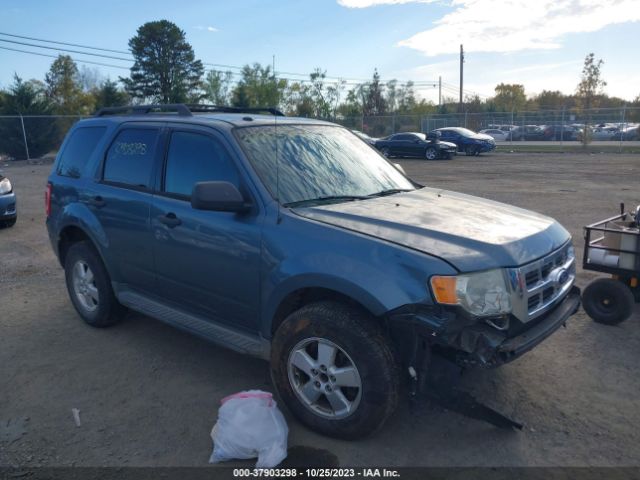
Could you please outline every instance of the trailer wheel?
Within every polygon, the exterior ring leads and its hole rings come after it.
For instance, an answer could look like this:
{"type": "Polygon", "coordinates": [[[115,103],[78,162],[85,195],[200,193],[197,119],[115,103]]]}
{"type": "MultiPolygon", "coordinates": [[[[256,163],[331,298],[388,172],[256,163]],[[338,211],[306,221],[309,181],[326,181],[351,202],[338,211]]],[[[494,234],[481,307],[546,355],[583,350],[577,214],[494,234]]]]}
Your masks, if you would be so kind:
{"type": "Polygon", "coordinates": [[[630,289],[627,285],[620,281],[608,278],[599,278],[590,283],[585,289],[582,296],[582,301],[583,307],[587,314],[596,322],[609,325],[617,325],[631,316],[634,306],[635,301],[634,296],[630,289]]]}

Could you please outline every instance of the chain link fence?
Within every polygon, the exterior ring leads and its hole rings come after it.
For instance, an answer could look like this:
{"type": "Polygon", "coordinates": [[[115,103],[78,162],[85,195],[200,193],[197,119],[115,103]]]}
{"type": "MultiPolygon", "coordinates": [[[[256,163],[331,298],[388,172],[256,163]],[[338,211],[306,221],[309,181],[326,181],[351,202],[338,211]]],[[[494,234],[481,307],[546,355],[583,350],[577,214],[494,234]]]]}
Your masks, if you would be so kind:
{"type": "MultiPolygon", "coordinates": [[[[614,146],[617,141],[621,147],[625,142],[640,141],[640,107],[622,107],[616,108],[581,110],[567,108],[519,112],[502,112],[447,114],[338,117],[330,120],[352,129],[359,130],[377,139],[399,132],[428,132],[437,128],[452,127],[462,127],[477,131],[488,129],[500,130],[506,133],[506,142],[514,144],[518,142],[553,142],[563,145],[579,144],[586,131],[589,141],[608,142],[614,146]]],[[[34,115],[0,116],[0,160],[19,159],[36,159],[55,154],[71,126],[86,116],[76,115],[58,115],[54,116],[34,115]]]]}
{"type": "Polygon", "coordinates": [[[614,108],[583,110],[563,108],[559,109],[516,112],[502,112],[464,113],[417,115],[399,115],[347,117],[339,117],[332,120],[349,128],[359,130],[372,137],[379,138],[400,132],[419,132],[426,133],[437,128],[454,127],[462,127],[475,131],[494,129],[509,132],[506,136],[508,141],[545,141],[580,142],[586,129],[589,140],[602,141],[640,141],[640,107],[622,107],[614,108]]]}

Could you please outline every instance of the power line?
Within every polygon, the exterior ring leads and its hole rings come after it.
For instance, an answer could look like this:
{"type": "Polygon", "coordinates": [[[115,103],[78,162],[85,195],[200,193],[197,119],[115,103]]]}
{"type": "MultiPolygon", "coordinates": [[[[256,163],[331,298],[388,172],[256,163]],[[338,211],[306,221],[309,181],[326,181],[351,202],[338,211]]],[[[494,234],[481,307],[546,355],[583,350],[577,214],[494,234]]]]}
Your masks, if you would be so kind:
{"type": "Polygon", "coordinates": [[[16,44],[38,48],[75,53],[111,59],[121,60],[131,62],[134,60],[125,58],[107,55],[68,49],[57,47],[52,47],[23,42],[13,40],[3,39],[0,38],[0,42],[5,42],[9,43],[16,44]]]}
{"type": "MultiPolygon", "coordinates": [[[[92,56],[129,62],[133,62],[133,58],[126,58],[62,48],[35,44],[0,38],[0,42],[4,42],[32,47],[92,56]]],[[[47,40],[38,38],[0,32],[0,35],[10,36],[12,37],[62,45],[73,46],[86,49],[119,53],[130,55],[129,52],[60,41],[52,40],[47,40]]],[[[324,76],[323,83],[334,85],[343,84],[347,86],[357,86],[362,84],[370,83],[370,80],[330,76],[324,76]]],[[[380,80],[380,83],[385,84],[394,80],[401,85],[405,85],[411,82],[414,87],[435,87],[439,83],[435,81],[412,81],[410,80],[402,81],[395,79],[390,80],[380,80]]],[[[282,72],[275,72],[278,77],[284,80],[303,83],[314,83],[309,79],[302,79],[283,77],[281,75],[290,75],[304,77],[309,77],[309,73],[282,72]]],[[[232,65],[203,62],[203,65],[238,70],[243,70],[244,67],[232,65]]],[[[122,69],[130,69],[127,67],[104,64],[82,60],[72,59],[75,61],[122,69]]],[[[56,56],[48,55],[22,50],[3,47],[3,49],[24,53],[33,54],[55,58],[56,56]]],[[[241,75],[241,72],[230,72],[234,75],[241,75]]]]}
{"type": "MultiPolygon", "coordinates": [[[[0,49],[35,55],[52,58],[58,58],[58,56],[36,52],[29,51],[7,47],[0,46],[0,49]]],[[[129,70],[129,68],[124,66],[107,64],[103,63],[86,60],[82,59],[78,59],[72,58],[73,61],[80,63],[84,63],[102,66],[109,67],[118,68],[122,69],[129,70]]]]}
{"type": "Polygon", "coordinates": [[[18,38],[37,41],[64,45],[77,47],[96,50],[111,52],[115,53],[130,54],[130,52],[126,51],[115,50],[78,44],[58,41],[41,39],[37,38],[18,35],[1,32],[0,31],[0,35],[8,36],[18,38]]]}

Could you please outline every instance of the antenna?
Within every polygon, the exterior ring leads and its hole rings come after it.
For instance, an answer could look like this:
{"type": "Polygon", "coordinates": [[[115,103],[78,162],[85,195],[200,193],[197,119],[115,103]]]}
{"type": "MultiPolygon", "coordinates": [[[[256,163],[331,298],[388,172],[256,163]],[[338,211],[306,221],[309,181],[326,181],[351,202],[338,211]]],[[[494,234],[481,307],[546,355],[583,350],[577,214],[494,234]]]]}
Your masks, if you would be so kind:
{"type": "MultiPolygon", "coordinates": [[[[275,158],[276,166],[275,164],[276,174],[276,191],[277,213],[277,224],[281,223],[282,218],[281,215],[280,205],[279,178],[279,157],[278,150],[277,115],[274,115],[274,124],[275,146],[275,158]]],[[[272,68],[273,78],[275,90],[277,96],[277,84],[275,68],[275,53],[272,58],[272,68]]],[[[273,107],[277,110],[277,104],[273,107]]]]}

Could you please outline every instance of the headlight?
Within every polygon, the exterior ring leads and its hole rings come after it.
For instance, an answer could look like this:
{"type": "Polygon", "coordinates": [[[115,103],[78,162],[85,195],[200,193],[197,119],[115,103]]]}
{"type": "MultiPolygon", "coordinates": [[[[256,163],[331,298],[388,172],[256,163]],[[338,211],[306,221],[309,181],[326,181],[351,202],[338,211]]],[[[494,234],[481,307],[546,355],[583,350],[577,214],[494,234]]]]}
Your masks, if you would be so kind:
{"type": "Polygon", "coordinates": [[[8,178],[3,178],[0,182],[0,195],[6,194],[11,192],[12,191],[12,187],[11,183],[8,178]]]}
{"type": "Polygon", "coordinates": [[[505,280],[503,270],[499,269],[479,273],[463,274],[455,276],[433,276],[430,281],[432,291],[437,302],[441,304],[452,305],[459,305],[471,314],[479,317],[500,315],[510,313],[512,309],[510,295],[505,280]]]}

